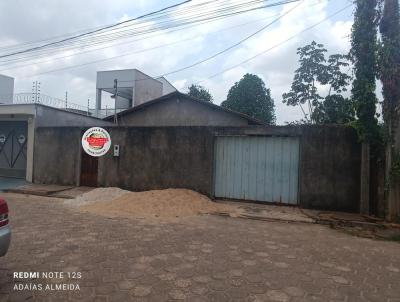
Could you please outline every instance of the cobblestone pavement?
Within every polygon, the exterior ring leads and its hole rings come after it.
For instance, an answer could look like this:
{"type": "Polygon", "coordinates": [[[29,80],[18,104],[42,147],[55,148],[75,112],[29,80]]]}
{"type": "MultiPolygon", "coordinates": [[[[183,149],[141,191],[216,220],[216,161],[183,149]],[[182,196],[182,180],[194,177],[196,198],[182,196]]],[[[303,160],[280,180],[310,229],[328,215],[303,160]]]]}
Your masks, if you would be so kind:
{"type": "Polygon", "coordinates": [[[140,220],[112,219],[76,212],[64,206],[58,201],[20,195],[5,194],[10,206],[13,231],[12,245],[7,256],[0,259],[0,301],[171,301],[175,300],[200,301],[400,301],[400,244],[353,237],[330,229],[324,226],[300,223],[265,222],[212,216],[203,216],[172,223],[149,223],[140,220]],[[13,279],[13,272],[82,272],[82,279],[13,279]],[[27,284],[56,284],[79,283],[80,291],[16,291],[15,286],[27,284]]]}

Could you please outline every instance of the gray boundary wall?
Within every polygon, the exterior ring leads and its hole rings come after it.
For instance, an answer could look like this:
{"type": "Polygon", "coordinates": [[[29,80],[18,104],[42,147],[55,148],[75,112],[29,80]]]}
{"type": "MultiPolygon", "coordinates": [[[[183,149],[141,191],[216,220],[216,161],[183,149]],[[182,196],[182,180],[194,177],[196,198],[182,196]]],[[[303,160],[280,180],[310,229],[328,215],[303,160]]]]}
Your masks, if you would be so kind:
{"type": "MultiPolygon", "coordinates": [[[[243,127],[104,127],[110,132],[112,143],[120,145],[120,157],[113,157],[111,150],[103,157],[99,159],[98,186],[115,186],[136,191],[170,188],[185,188],[192,189],[212,197],[213,190],[214,142],[216,136],[221,135],[300,136],[300,161],[299,198],[301,207],[335,210],[357,211],[359,206],[360,188],[360,170],[361,148],[355,132],[352,128],[341,126],[251,126],[243,127]]],[[[80,142],[82,133],[88,128],[68,127],[55,127],[51,128],[38,128],[36,134],[34,160],[34,182],[54,184],[79,185],[81,149],[80,142]]]]}

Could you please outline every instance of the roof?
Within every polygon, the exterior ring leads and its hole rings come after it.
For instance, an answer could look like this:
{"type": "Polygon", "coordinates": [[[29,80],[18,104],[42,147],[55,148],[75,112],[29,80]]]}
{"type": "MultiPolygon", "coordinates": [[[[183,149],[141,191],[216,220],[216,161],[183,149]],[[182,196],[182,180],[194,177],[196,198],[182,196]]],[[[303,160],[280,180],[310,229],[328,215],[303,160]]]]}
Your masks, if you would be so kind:
{"type": "Polygon", "coordinates": [[[0,114],[36,114],[35,111],[30,111],[29,110],[33,110],[37,107],[42,107],[46,109],[54,110],[59,111],[63,113],[77,115],[82,116],[86,118],[98,120],[103,120],[100,118],[98,118],[94,116],[88,115],[84,112],[80,112],[71,108],[66,109],[54,107],[39,103],[18,103],[16,104],[12,103],[10,104],[0,104],[0,114]],[[1,109],[6,109],[6,108],[10,111],[2,111],[1,109]],[[28,111],[24,111],[24,109],[28,110],[28,111]],[[17,111],[12,111],[14,109],[17,111]]]}
{"type": "MultiPolygon", "coordinates": [[[[266,123],[254,118],[248,116],[242,113],[237,112],[220,106],[212,103],[208,102],[195,98],[183,93],[177,91],[149,101],[139,105],[120,112],[116,115],[119,117],[136,112],[166,100],[174,97],[179,98],[183,98],[190,101],[196,102],[205,106],[207,106],[213,109],[223,111],[228,113],[234,115],[238,116],[247,120],[252,124],[257,125],[266,125],[266,123]]],[[[111,120],[115,117],[112,115],[103,119],[105,120],[111,120]]]]}

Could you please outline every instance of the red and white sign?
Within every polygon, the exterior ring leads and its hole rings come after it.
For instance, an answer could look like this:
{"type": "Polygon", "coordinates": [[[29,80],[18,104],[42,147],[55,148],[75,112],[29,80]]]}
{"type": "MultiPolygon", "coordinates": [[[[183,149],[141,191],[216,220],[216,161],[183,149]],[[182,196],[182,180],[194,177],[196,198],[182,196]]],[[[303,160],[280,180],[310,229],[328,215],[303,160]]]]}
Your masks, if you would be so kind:
{"type": "Polygon", "coordinates": [[[105,155],[111,147],[111,139],[109,133],[104,129],[100,127],[92,127],[85,132],[82,138],[82,146],[85,152],[90,155],[95,157],[99,157],[105,155]]]}

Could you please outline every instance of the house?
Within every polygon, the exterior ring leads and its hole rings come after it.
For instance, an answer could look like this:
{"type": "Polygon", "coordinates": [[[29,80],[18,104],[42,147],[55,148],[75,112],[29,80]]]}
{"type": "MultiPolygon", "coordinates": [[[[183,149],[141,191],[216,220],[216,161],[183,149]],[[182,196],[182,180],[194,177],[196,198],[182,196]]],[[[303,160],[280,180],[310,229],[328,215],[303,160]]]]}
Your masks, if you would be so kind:
{"type": "MultiPolygon", "coordinates": [[[[236,126],[240,127],[252,125],[266,125],[261,121],[257,120],[246,115],[222,107],[214,104],[193,98],[185,94],[176,91],[166,95],[130,108],[117,114],[117,122],[119,126],[144,126],[148,127],[163,126],[236,126]]],[[[107,116],[104,120],[109,121],[113,121],[115,116],[107,116]]]]}
{"type": "MultiPolygon", "coordinates": [[[[154,83],[141,89],[127,85],[126,90],[108,88],[115,73],[103,74],[109,78],[100,87],[110,93],[115,92],[116,102],[124,93],[126,109],[100,120],[91,116],[88,107],[85,113],[77,107],[73,112],[62,102],[64,108],[53,108],[40,104],[0,104],[0,175],[22,177],[35,183],[96,186],[114,186],[136,191],[171,188],[186,188],[195,190],[211,197],[286,204],[318,209],[357,211],[359,207],[360,193],[361,149],[356,132],[353,128],[344,126],[272,126],[240,113],[197,99],[176,91],[161,95],[172,87],[136,72],[126,74],[143,77],[143,82],[154,83]],[[82,149],[82,135],[91,126],[100,126],[109,132],[111,149],[101,157],[88,156],[82,149]],[[150,90],[160,96],[150,100],[150,90]],[[136,95],[139,90],[145,94],[136,95]]],[[[118,73],[121,79],[125,71],[118,73]]],[[[101,109],[101,101],[96,108],[101,109]]]]}

